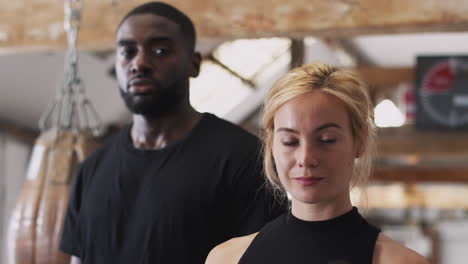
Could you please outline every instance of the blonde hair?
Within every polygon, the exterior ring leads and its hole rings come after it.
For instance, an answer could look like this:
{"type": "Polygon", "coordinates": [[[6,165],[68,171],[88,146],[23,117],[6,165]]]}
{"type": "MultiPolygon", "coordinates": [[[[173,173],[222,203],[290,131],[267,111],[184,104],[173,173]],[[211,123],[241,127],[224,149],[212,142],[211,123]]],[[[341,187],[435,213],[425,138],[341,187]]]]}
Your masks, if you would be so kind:
{"type": "Polygon", "coordinates": [[[373,119],[373,107],[364,84],[354,72],[337,68],[326,64],[318,63],[307,64],[292,70],[276,81],[265,99],[263,110],[263,139],[264,165],[266,176],[276,192],[284,195],[285,191],[281,183],[275,167],[275,163],[272,153],[272,149],[274,129],[274,118],[275,114],[279,108],[289,101],[299,96],[312,91],[317,90],[336,97],[344,103],[350,120],[351,128],[354,142],[358,148],[360,155],[356,160],[350,185],[350,189],[357,187],[362,187],[366,185],[371,171],[372,159],[374,151],[375,139],[375,127],[373,119]]]}

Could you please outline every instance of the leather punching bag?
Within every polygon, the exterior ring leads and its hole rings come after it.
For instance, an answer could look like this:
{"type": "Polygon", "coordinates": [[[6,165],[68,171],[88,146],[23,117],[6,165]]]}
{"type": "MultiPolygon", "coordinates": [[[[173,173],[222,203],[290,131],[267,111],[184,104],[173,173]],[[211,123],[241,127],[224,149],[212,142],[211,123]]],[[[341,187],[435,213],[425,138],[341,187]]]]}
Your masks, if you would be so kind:
{"type": "Polygon", "coordinates": [[[87,155],[98,145],[96,139],[88,132],[75,133],[71,132],[58,132],[54,128],[42,133],[36,141],[31,158],[26,178],[18,201],[11,218],[7,241],[9,256],[9,264],[61,264],[70,263],[69,256],[58,251],[61,233],[61,229],[68,202],[70,185],[73,179],[74,172],[78,163],[84,160],[87,155]]]}

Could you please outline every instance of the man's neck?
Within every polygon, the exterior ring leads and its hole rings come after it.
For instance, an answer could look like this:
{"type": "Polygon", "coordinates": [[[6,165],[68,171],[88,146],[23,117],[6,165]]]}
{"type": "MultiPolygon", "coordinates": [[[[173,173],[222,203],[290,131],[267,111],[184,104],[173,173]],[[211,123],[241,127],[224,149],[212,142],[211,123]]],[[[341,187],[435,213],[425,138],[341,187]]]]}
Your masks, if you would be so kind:
{"type": "Polygon", "coordinates": [[[168,114],[155,117],[151,117],[140,115],[133,115],[133,124],[131,130],[131,136],[134,146],[139,149],[152,149],[154,150],[163,148],[172,143],[178,140],[190,132],[195,126],[201,118],[201,114],[195,110],[189,105],[189,106],[179,109],[168,114]]]}

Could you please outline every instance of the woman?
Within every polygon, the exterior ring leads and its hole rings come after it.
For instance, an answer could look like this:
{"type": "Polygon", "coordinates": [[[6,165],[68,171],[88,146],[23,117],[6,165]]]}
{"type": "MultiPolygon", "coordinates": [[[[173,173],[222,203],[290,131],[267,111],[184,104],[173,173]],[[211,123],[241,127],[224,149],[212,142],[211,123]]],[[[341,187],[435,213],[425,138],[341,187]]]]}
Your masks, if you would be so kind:
{"type": "Polygon", "coordinates": [[[247,264],[278,263],[359,264],[383,264],[428,263],[425,259],[415,252],[395,242],[381,233],[379,229],[367,223],[352,205],[350,199],[350,188],[364,185],[369,177],[375,133],[372,105],[362,83],[353,73],[322,64],[309,64],[292,70],[277,81],[266,98],[264,108],[263,125],[265,130],[264,145],[264,161],[267,178],[274,188],[284,194],[289,193],[291,197],[291,210],[268,224],[257,233],[248,236],[232,239],[218,246],[210,252],[206,264],[233,263],[247,264]]]}

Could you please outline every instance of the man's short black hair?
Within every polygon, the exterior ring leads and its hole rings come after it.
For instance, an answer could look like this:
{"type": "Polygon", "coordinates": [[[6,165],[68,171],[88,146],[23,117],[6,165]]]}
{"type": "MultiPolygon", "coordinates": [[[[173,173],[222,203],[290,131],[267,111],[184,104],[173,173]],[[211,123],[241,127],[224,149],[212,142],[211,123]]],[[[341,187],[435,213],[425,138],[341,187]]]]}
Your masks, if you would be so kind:
{"type": "Polygon", "coordinates": [[[121,21],[118,28],[123,24],[123,22],[131,16],[141,14],[151,14],[164,17],[172,21],[180,26],[181,32],[184,37],[187,41],[188,47],[193,51],[194,51],[196,39],[196,33],[195,28],[190,18],[182,12],[176,8],[168,4],[161,2],[149,2],[136,7],[128,12],[125,16],[121,21]]]}

